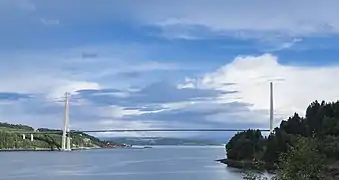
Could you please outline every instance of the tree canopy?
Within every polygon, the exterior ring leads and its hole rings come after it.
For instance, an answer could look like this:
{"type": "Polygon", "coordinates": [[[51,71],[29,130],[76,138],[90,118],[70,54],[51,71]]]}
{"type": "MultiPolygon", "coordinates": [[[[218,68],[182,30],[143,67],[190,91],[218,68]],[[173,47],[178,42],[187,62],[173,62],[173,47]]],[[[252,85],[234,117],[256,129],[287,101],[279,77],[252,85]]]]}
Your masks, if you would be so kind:
{"type": "MultiPolygon", "coordinates": [[[[226,146],[227,158],[231,160],[241,161],[258,160],[268,163],[279,164],[282,162],[281,157],[287,153],[293,154],[300,151],[291,151],[300,148],[300,146],[305,147],[305,142],[300,142],[299,138],[307,138],[304,141],[314,140],[312,147],[316,148],[316,153],[323,155],[323,156],[327,163],[335,162],[339,160],[339,101],[326,103],[325,101],[320,102],[314,101],[307,107],[305,117],[302,117],[295,113],[287,119],[282,121],[279,127],[275,128],[273,133],[266,137],[262,137],[260,130],[250,130],[238,133],[233,136],[226,146]]],[[[301,164],[296,166],[301,166],[302,163],[309,162],[305,159],[299,159],[301,164]]],[[[290,161],[296,162],[296,159],[290,161]]],[[[307,151],[307,153],[311,153],[311,151],[307,151]]]]}

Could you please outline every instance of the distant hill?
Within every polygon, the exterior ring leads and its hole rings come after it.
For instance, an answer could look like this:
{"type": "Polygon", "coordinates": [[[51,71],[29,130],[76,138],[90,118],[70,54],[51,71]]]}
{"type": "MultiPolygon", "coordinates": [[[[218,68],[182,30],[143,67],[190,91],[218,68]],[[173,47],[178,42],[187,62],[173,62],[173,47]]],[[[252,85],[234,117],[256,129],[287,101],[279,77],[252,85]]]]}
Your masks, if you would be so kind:
{"type": "MultiPolygon", "coordinates": [[[[42,148],[48,148],[55,149],[61,147],[61,135],[62,131],[61,130],[42,128],[36,129],[37,131],[42,132],[58,132],[61,134],[34,134],[34,141],[30,141],[29,132],[34,131],[34,128],[26,125],[18,124],[12,124],[0,122],[0,150],[5,149],[18,149],[23,148],[27,149],[42,148]],[[26,136],[27,138],[23,139],[22,134],[14,134],[9,132],[12,131],[20,131],[28,133],[26,136]]],[[[104,147],[108,145],[112,145],[119,146],[115,142],[107,141],[103,141],[95,137],[85,133],[72,133],[71,135],[72,141],[72,145],[71,143],[72,148],[85,147],[104,147]]]]}
{"type": "Polygon", "coordinates": [[[103,140],[107,140],[116,142],[117,143],[121,143],[133,145],[144,145],[142,146],[149,145],[201,145],[222,145],[222,143],[215,141],[211,140],[199,139],[176,138],[162,137],[111,137],[109,138],[102,138],[103,140]]]}

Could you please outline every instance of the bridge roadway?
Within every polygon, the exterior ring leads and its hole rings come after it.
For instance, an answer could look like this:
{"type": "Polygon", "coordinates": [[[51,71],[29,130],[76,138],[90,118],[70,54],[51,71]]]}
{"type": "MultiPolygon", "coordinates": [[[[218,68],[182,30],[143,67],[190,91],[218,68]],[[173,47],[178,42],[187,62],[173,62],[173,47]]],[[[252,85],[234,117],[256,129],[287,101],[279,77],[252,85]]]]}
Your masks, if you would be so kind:
{"type": "MultiPolygon", "coordinates": [[[[70,133],[87,133],[106,132],[239,132],[249,130],[247,129],[110,129],[106,130],[71,130],[70,133]]],[[[27,134],[62,134],[62,130],[58,131],[6,131],[10,133],[27,134]]],[[[271,130],[267,129],[257,129],[264,132],[268,132],[271,130]]]]}

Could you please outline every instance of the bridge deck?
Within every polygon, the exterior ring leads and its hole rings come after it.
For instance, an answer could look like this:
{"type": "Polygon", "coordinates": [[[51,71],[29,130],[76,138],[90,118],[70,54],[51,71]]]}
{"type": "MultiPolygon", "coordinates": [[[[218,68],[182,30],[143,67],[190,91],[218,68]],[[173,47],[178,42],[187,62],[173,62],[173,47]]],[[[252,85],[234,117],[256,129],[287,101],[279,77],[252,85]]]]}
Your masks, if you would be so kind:
{"type": "MultiPolygon", "coordinates": [[[[81,130],[77,131],[75,130],[71,130],[70,133],[87,133],[106,132],[239,132],[249,130],[247,129],[110,129],[108,130],[81,130]]],[[[43,132],[35,131],[6,131],[10,133],[29,134],[62,134],[62,133],[61,129],[60,131],[41,131],[43,132]]],[[[271,130],[265,129],[257,129],[264,132],[268,132],[271,130]]]]}

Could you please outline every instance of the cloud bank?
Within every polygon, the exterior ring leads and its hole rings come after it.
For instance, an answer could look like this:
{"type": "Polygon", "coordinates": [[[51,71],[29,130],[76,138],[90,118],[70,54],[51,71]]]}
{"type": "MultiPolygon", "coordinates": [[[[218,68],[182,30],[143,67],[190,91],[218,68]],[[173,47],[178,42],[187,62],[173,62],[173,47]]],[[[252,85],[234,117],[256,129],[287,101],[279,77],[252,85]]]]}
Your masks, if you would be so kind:
{"type": "MultiPolygon", "coordinates": [[[[339,66],[321,67],[288,66],[280,64],[277,56],[270,54],[263,54],[258,56],[238,56],[229,63],[213,71],[197,77],[187,77],[178,84],[174,84],[166,81],[146,84],[142,87],[129,89],[119,88],[114,89],[106,88],[99,83],[92,82],[68,81],[70,85],[55,83],[49,88],[43,88],[43,91],[37,91],[42,87],[34,89],[17,81],[11,82],[13,87],[18,87],[18,89],[12,88],[13,93],[2,93],[0,97],[2,102],[11,100],[10,103],[1,103],[2,109],[9,109],[2,112],[2,117],[7,117],[13,122],[50,126],[61,126],[62,120],[62,103],[49,101],[51,97],[62,97],[64,91],[72,91],[71,106],[72,128],[85,130],[83,129],[157,128],[268,128],[269,96],[269,82],[274,81],[274,92],[276,124],[296,112],[303,114],[308,104],[315,100],[333,101],[339,98],[339,86],[334,83],[339,66]],[[25,91],[41,95],[40,96],[30,97],[20,93],[20,87],[26,87],[25,91]]],[[[8,86],[1,89],[8,90],[8,86]]]]}
{"type": "Polygon", "coordinates": [[[339,70],[337,57],[339,22],[338,0],[310,1],[305,0],[277,2],[261,0],[251,2],[243,0],[231,1],[214,0],[210,1],[180,1],[146,0],[141,3],[129,0],[115,1],[104,0],[99,4],[95,1],[75,0],[71,1],[62,0],[50,2],[43,0],[2,0],[0,4],[0,117],[0,121],[58,128],[62,127],[63,95],[67,91],[71,92],[71,126],[75,129],[153,128],[268,128],[269,82],[274,81],[274,91],[276,124],[296,112],[303,114],[308,104],[316,99],[330,101],[339,99],[339,86],[335,82],[339,70]],[[311,62],[323,66],[299,66],[306,62],[311,62]]]}

